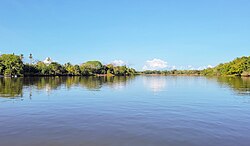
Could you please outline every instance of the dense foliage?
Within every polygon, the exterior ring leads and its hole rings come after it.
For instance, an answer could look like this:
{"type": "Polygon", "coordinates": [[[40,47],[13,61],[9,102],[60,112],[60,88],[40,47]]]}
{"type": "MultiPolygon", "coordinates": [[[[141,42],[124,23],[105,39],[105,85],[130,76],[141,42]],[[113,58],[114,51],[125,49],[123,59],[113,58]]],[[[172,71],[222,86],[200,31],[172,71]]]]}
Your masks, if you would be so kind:
{"type": "MultiPolygon", "coordinates": [[[[18,76],[35,76],[39,75],[46,76],[58,76],[62,75],[75,76],[86,76],[103,75],[114,76],[112,75],[121,76],[133,75],[137,72],[134,69],[123,66],[115,66],[112,64],[104,65],[98,61],[89,61],[84,63],[80,65],[73,65],[69,63],[62,65],[56,62],[44,63],[46,62],[38,61],[37,63],[33,63],[33,58],[32,54],[29,55],[30,63],[23,64],[23,55],[18,56],[13,54],[2,54],[0,57],[0,75],[9,76],[17,75],[18,76]]],[[[214,68],[210,68],[202,70],[165,70],[167,71],[147,70],[140,73],[144,74],[149,74],[172,75],[199,75],[222,76],[228,75],[245,76],[250,76],[250,55],[249,57],[245,57],[237,58],[229,63],[220,64],[214,68]]]]}
{"type": "Polygon", "coordinates": [[[22,75],[23,73],[23,69],[24,65],[21,59],[22,58],[13,54],[4,54],[0,56],[0,74],[7,76],[14,75],[22,75]]]}
{"type": "Polygon", "coordinates": [[[236,76],[250,76],[250,55],[249,57],[245,57],[237,58],[234,60],[230,62],[222,64],[220,64],[217,66],[213,68],[209,68],[202,70],[168,70],[164,71],[154,70],[148,70],[141,72],[144,74],[151,74],[170,75],[197,75],[216,76],[225,76],[229,75],[236,76]]]}
{"type": "Polygon", "coordinates": [[[141,72],[144,74],[153,74],[168,75],[200,75],[200,72],[202,71],[198,70],[166,70],[162,71],[156,70],[148,70],[141,72]]]}
{"type": "Polygon", "coordinates": [[[39,75],[46,76],[52,75],[50,76],[59,76],[63,75],[74,76],[80,76],[80,75],[84,76],[105,75],[114,76],[112,75],[119,76],[123,76],[132,75],[136,73],[137,72],[133,69],[125,66],[115,66],[111,64],[105,65],[98,61],[89,61],[80,65],[72,65],[71,63],[67,63],[63,65],[60,64],[56,62],[46,63],[39,61],[36,63],[32,62],[33,58],[31,53],[28,59],[32,60],[28,63],[24,64],[22,60],[23,59],[23,55],[18,56],[13,54],[4,54],[0,56],[0,75],[11,76],[15,75],[20,76],[35,76],[39,75]]]}
{"type": "Polygon", "coordinates": [[[203,75],[207,75],[214,76],[214,75],[219,76],[231,75],[242,76],[250,76],[250,55],[249,57],[245,57],[237,58],[234,60],[230,62],[222,64],[220,64],[217,66],[213,68],[210,68],[206,69],[201,72],[203,75]]]}

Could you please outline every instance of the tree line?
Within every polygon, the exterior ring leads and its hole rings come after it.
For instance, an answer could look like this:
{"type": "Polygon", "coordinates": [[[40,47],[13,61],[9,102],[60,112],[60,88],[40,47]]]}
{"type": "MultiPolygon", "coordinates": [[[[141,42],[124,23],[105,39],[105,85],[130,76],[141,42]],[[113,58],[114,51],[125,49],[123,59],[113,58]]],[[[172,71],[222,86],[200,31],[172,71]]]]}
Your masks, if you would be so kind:
{"type": "Polygon", "coordinates": [[[250,76],[250,56],[248,57],[242,56],[244,57],[234,59],[233,61],[227,63],[223,63],[216,66],[216,67],[204,69],[205,70],[167,70],[163,71],[155,70],[147,70],[140,73],[145,74],[172,75],[195,75],[214,76],[250,76]]]}
{"type": "Polygon", "coordinates": [[[224,63],[220,64],[217,66],[213,68],[209,68],[202,71],[203,76],[204,75],[215,76],[225,76],[229,75],[238,76],[250,76],[250,56],[246,57],[247,56],[242,56],[244,57],[237,58],[232,61],[228,62],[229,63],[224,63]]]}
{"type": "Polygon", "coordinates": [[[24,63],[23,60],[24,56],[21,54],[22,55],[8,54],[2,54],[0,57],[0,75],[9,76],[93,76],[97,75],[118,76],[127,76],[132,75],[136,73],[135,69],[127,67],[128,66],[116,66],[112,64],[104,65],[99,61],[88,61],[79,65],[74,65],[70,63],[63,64],[63,65],[56,62],[44,63],[46,62],[40,61],[33,63],[33,58],[32,54],[30,54],[29,59],[30,59],[30,63],[24,63]]]}
{"type": "Polygon", "coordinates": [[[225,76],[229,75],[238,76],[250,76],[250,57],[245,57],[237,58],[230,62],[221,64],[213,68],[209,68],[202,70],[167,70],[163,71],[155,70],[148,70],[140,72],[136,72],[136,70],[132,68],[125,66],[116,66],[112,64],[103,65],[100,61],[88,61],[79,65],[74,65],[70,63],[63,64],[63,65],[56,62],[47,63],[40,61],[33,63],[33,58],[32,54],[29,55],[30,63],[23,63],[24,55],[6,54],[2,54],[0,57],[0,75],[9,76],[93,76],[97,75],[114,76],[126,76],[133,75],[138,73],[142,74],[173,75],[194,75],[217,76],[225,76]]]}
{"type": "Polygon", "coordinates": [[[162,75],[201,75],[201,70],[178,70],[174,69],[176,70],[162,70],[164,71],[156,70],[147,70],[142,72],[142,74],[149,74],[153,75],[151,74],[162,75]]]}

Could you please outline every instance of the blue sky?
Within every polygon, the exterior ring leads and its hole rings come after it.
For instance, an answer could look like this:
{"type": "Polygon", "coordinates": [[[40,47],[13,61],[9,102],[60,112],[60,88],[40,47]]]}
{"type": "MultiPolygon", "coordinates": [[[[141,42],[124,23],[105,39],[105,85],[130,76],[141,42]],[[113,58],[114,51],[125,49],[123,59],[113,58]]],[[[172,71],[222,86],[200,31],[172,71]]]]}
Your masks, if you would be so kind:
{"type": "Polygon", "coordinates": [[[70,62],[77,64],[90,60],[99,60],[105,63],[109,63],[115,60],[121,60],[133,67],[140,70],[154,60],[162,60],[166,68],[174,66],[178,68],[191,66],[195,68],[210,65],[216,65],[219,63],[229,61],[237,57],[250,55],[250,0],[210,0],[208,1],[200,0],[109,0],[37,0],[0,0],[0,53],[10,53],[23,54],[27,57],[31,52],[35,59],[42,60],[47,57],[51,57],[55,60],[61,63],[70,62]]]}

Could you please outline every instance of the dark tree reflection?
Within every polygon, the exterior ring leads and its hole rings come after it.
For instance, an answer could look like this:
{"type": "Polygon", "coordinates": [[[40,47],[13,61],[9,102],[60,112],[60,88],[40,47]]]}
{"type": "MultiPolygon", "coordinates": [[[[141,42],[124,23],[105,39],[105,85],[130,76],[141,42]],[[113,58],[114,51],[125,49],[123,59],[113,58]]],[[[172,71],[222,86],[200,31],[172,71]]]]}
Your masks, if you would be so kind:
{"type": "Polygon", "coordinates": [[[30,98],[32,95],[32,90],[44,90],[49,92],[60,89],[62,87],[68,88],[69,89],[73,87],[79,87],[84,88],[88,90],[100,90],[103,86],[107,86],[112,88],[116,88],[118,87],[120,88],[126,86],[127,82],[133,80],[135,76],[121,77],[116,76],[114,77],[94,77],[96,76],[84,77],[75,76],[71,77],[40,77],[18,78],[0,78],[0,97],[9,97],[7,98],[22,97],[23,95],[23,90],[26,89],[29,94],[30,98]]]}
{"type": "Polygon", "coordinates": [[[22,78],[0,78],[0,97],[5,97],[9,98],[14,97],[22,97],[23,93],[23,82],[22,78]]]}
{"type": "Polygon", "coordinates": [[[248,77],[219,77],[217,81],[222,84],[228,85],[231,88],[236,92],[240,94],[246,94],[250,95],[250,78],[248,77]]]}
{"type": "Polygon", "coordinates": [[[250,78],[248,77],[220,77],[216,78],[211,78],[209,79],[214,79],[221,85],[230,87],[233,91],[239,94],[246,95],[250,95],[250,78]]]}
{"type": "MultiPolygon", "coordinates": [[[[19,78],[0,78],[0,97],[10,98],[21,97],[23,96],[23,92],[28,93],[31,98],[32,94],[32,90],[44,90],[47,92],[53,92],[53,90],[58,90],[61,88],[65,88],[69,89],[73,87],[79,87],[84,89],[98,91],[103,87],[107,87],[116,89],[120,89],[124,87],[129,83],[135,78],[134,76],[124,77],[96,77],[92,76],[88,77],[82,77],[77,76],[73,77],[41,77],[19,78]]],[[[214,80],[221,85],[229,87],[235,92],[239,94],[246,95],[250,95],[250,78],[245,77],[220,77],[216,78],[215,76],[211,78],[206,78],[209,80],[214,80]]]]}

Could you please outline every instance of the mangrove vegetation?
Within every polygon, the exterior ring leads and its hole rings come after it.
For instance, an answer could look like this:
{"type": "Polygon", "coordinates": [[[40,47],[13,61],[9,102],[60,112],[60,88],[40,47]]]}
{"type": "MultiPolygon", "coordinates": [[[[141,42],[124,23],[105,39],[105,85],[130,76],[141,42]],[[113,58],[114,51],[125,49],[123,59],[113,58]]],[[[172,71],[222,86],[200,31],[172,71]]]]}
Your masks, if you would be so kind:
{"type": "Polygon", "coordinates": [[[6,54],[2,54],[0,57],[0,76],[128,76],[136,74],[148,74],[153,75],[151,74],[160,75],[194,75],[201,76],[199,75],[212,76],[250,76],[250,57],[245,57],[237,58],[230,62],[217,65],[216,67],[204,69],[205,70],[164,70],[149,70],[138,72],[134,69],[126,66],[117,66],[113,64],[108,64],[104,65],[99,61],[88,61],[84,63],[78,65],[78,64],[74,65],[70,63],[62,64],[57,63],[59,62],[53,62],[49,57],[44,61],[38,61],[34,62],[32,54],[29,55],[30,63],[24,63],[23,61],[24,55],[6,54]]]}
{"type": "Polygon", "coordinates": [[[242,56],[244,57],[234,59],[234,60],[230,62],[217,65],[216,67],[204,69],[205,70],[167,70],[163,71],[155,70],[147,70],[140,73],[144,74],[148,74],[165,75],[195,75],[214,76],[250,76],[250,56],[248,57],[242,56]]]}
{"type": "Polygon", "coordinates": [[[5,76],[127,76],[132,75],[136,73],[135,69],[127,67],[128,66],[116,66],[112,64],[103,65],[100,61],[88,61],[79,65],[74,65],[70,63],[63,64],[63,65],[56,62],[54,62],[50,61],[50,58],[47,58],[47,61],[38,61],[35,63],[33,62],[33,58],[32,54],[29,55],[30,63],[25,63],[23,62],[23,58],[24,58],[22,54],[20,56],[13,54],[2,54],[0,57],[0,75],[5,76]]]}
{"type": "Polygon", "coordinates": [[[216,76],[225,76],[229,75],[234,76],[250,76],[250,55],[249,57],[245,57],[245,56],[243,57],[234,59],[233,61],[226,63],[220,64],[217,66],[213,68],[209,68],[204,70],[201,72],[203,75],[216,76]]]}

